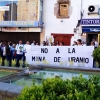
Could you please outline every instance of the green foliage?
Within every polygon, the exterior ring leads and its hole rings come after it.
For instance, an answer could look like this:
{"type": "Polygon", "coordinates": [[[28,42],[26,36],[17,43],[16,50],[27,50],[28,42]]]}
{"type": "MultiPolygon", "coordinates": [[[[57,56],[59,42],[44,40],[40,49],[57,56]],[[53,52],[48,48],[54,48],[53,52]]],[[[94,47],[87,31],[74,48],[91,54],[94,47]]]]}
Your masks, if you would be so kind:
{"type": "MultiPolygon", "coordinates": [[[[12,67],[15,67],[16,65],[16,60],[12,60],[12,67]]],[[[4,62],[5,66],[9,66],[9,63],[6,59],[4,62]]],[[[20,63],[20,67],[22,67],[23,63],[23,61],[21,60],[18,62],[20,63]]],[[[2,65],[2,58],[0,56],[0,65],[2,65]]],[[[26,62],[25,61],[25,66],[28,67],[28,63],[26,62]]]]}
{"type": "Polygon", "coordinates": [[[95,60],[99,63],[100,63],[100,47],[99,47],[94,50],[92,55],[95,60]]]}
{"type": "Polygon", "coordinates": [[[100,77],[96,76],[89,76],[89,78],[87,79],[82,77],[82,75],[78,76],[80,77],[72,77],[72,80],[66,79],[68,80],[62,80],[61,78],[57,78],[47,79],[42,81],[42,85],[37,85],[33,84],[33,86],[29,88],[27,87],[22,90],[21,95],[20,95],[16,98],[14,99],[17,100],[100,100],[100,77]]]}
{"type": "Polygon", "coordinates": [[[4,62],[5,66],[9,66],[9,63],[6,59],[4,62]]]}

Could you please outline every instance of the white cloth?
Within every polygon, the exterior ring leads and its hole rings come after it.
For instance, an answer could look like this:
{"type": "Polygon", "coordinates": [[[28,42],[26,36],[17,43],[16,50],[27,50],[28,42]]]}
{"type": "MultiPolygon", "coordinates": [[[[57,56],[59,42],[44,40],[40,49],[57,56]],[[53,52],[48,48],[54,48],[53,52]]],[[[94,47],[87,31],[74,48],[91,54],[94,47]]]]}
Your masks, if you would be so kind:
{"type": "Polygon", "coordinates": [[[95,47],[98,47],[98,43],[99,42],[95,41],[95,47]]]}
{"type": "Polygon", "coordinates": [[[17,54],[23,55],[21,54],[23,54],[24,46],[23,44],[17,44],[16,47],[17,54]]]}

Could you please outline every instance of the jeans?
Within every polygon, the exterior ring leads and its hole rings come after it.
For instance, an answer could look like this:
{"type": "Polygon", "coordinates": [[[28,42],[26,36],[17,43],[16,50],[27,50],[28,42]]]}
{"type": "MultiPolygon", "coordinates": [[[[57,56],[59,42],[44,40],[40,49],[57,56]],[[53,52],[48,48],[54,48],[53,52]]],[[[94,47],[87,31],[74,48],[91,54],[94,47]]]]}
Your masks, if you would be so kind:
{"type": "Polygon", "coordinates": [[[9,68],[12,64],[12,59],[11,55],[6,55],[6,58],[9,64],[9,68]]]}
{"type": "Polygon", "coordinates": [[[23,55],[19,54],[17,54],[16,57],[16,67],[20,67],[19,61],[22,59],[23,55]]]}
{"type": "Polygon", "coordinates": [[[6,56],[1,56],[2,58],[2,66],[5,66],[5,62],[6,56]]]}

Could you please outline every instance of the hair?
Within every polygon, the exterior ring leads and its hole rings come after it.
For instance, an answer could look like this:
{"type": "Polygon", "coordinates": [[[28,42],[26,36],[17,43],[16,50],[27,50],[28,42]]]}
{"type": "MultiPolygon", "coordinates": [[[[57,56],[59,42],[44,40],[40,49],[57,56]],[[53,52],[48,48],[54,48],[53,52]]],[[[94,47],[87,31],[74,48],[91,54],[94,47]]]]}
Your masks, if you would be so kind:
{"type": "Polygon", "coordinates": [[[10,43],[10,47],[11,46],[14,44],[10,43]]]}
{"type": "Polygon", "coordinates": [[[77,46],[77,42],[75,41],[73,42],[76,43],[77,46]]]}
{"type": "Polygon", "coordinates": [[[92,38],[95,40],[96,40],[96,38],[92,38]]]}
{"type": "Polygon", "coordinates": [[[91,42],[91,44],[95,45],[95,42],[91,42]]]}
{"type": "Polygon", "coordinates": [[[80,39],[76,40],[81,43],[82,43],[82,40],[80,39]]]}

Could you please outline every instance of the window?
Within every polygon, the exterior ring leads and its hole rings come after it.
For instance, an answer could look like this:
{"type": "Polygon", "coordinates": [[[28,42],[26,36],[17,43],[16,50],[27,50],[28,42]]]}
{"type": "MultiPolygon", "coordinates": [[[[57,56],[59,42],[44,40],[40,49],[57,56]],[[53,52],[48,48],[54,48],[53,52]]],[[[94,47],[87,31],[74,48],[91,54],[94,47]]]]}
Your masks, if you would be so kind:
{"type": "Polygon", "coordinates": [[[54,8],[54,16],[55,14],[56,18],[60,19],[59,18],[61,19],[62,18],[70,18],[70,14],[69,16],[70,12],[69,7],[71,7],[71,0],[57,0],[57,3],[55,3],[54,8]]]}
{"type": "Polygon", "coordinates": [[[63,16],[64,17],[68,16],[68,4],[60,4],[59,8],[60,6],[59,11],[59,16],[63,16]]]}

